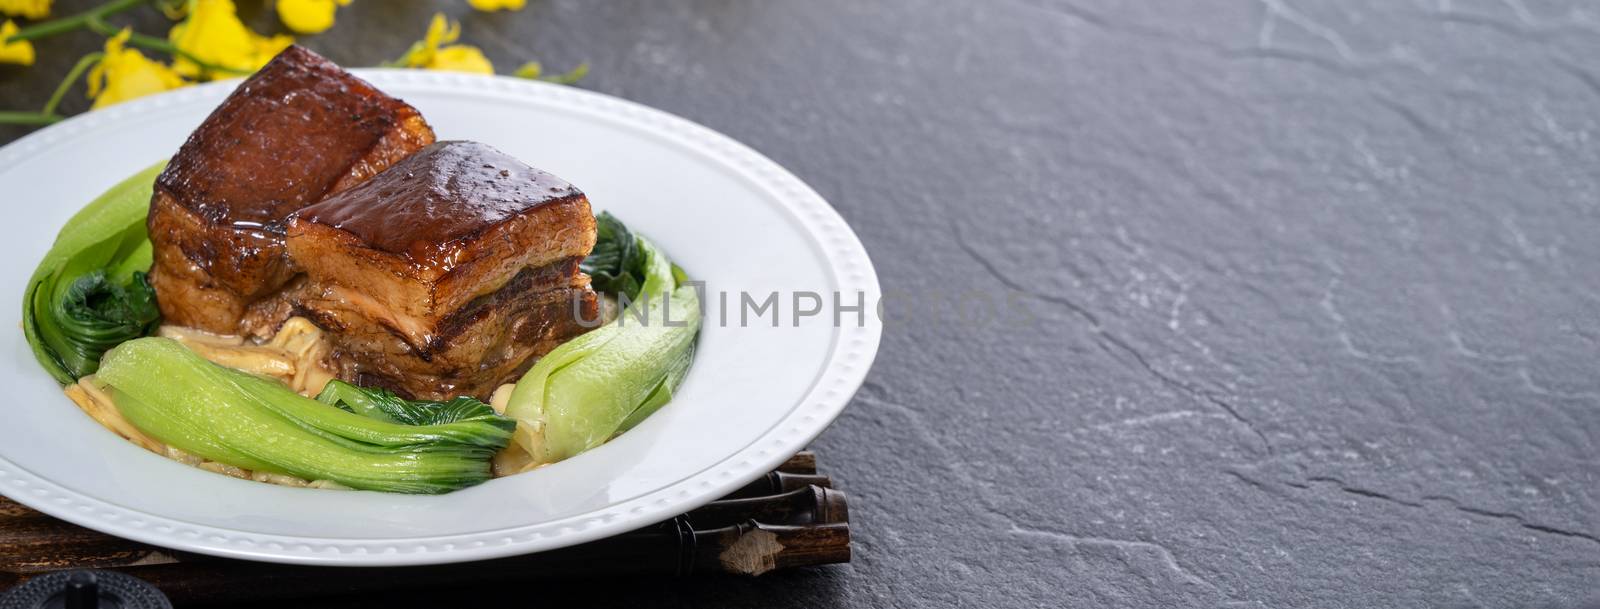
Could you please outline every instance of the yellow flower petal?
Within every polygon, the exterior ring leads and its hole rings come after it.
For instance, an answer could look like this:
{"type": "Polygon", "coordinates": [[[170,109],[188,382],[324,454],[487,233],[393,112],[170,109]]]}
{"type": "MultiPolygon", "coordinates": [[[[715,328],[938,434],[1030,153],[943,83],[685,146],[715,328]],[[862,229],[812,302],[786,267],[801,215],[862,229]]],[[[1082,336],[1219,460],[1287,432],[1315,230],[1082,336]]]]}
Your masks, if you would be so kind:
{"type": "Polygon", "coordinates": [[[431,19],[428,29],[423,39],[414,43],[401,57],[388,65],[407,67],[426,67],[433,61],[441,45],[451,43],[458,39],[460,34],[460,28],[459,23],[449,21],[443,13],[435,13],[431,19]]]}
{"type": "Polygon", "coordinates": [[[526,0],[468,0],[468,3],[476,10],[487,12],[491,12],[504,9],[514,11],[521,10],[526,5],[526,0]]]}
{"type": "Polygon", "coordinates": [[[452,45],[438,50],[430,62],[423,67],[433,70],[454,71],[487,74],[494,74],[494,69],[492,64],[477,47],[466,45],[452,45]]]}
{"type": "Polygon", "coordinates": [[[351,0],[277,0],[276,9],[280,19],[289,29],[302,34],[318,34],[334,26],[336,7],[348,5],[351,0]]]}
{"type": "Polygon", "coordinates": [[[10,16],[31,19],[41,19],[49,16],[52,0],[0,0],[0,12],[10,16]]]}
{"type": "Polygon", "coordinates": [[[420,43],[421,47],[417,56],[412,58],[411,65],[416,66],[423,66],[431,62],[441,45],[452,43],[459,39],[460,33],[460,22],[451,21],[446,18],[443,13],[436,13],[432,18],[424,40],[420,43]]]}
{"type": "Polygon", "coordinates": [[[428,47],[436,50],[442,44],[452,43],[459,39],[460,33],[460,26],[459,22],[448,20],[443,13],[435,13],[431,20],[425,39],[428,47]]]}
{"type": "Polygon", "coordinates": [[[92,107],[96,109],[140,97],[184,86],[187,82],[171,68],[159,62],[151,60],[137,50],[124,48],[124,44],[131,35],[131,29],[124,29],[117,35],[107,40],[104,50],[104,57],[91,71],[88,78],[88,93],[94,100],[92,107]]]}
{"type": "Polygon", "coordinates": [[[30,41],[19,41],[11,42],[4,40],[19,30],[14,22],[7,20],[0,28],[0,63],[5,63],[25,65],[32,65],[35,60],[35,51],[30,41]]]}
{"type": "MultiPolygon", "coordinates": [[[[190,0],[187,18],[169,31],[169,40],[180,49],[208,63],[242,71],[255,71],[293,42],[293,38],[285,35],[266,37],[253,32],[238,18],[233,0],[190,0]]],[[[205,76],[202,68],[186,58],[179,57],[173,65],[178,74],[191,77],[205,76]]]]}

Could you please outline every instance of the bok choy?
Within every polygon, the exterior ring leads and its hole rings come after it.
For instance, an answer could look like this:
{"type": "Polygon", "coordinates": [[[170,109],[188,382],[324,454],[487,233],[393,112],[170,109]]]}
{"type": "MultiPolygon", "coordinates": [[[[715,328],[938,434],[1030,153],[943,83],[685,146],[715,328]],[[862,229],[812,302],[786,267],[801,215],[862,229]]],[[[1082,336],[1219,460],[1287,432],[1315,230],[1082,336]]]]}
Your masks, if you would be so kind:
{"type": "Polygon", "coordinates": [[[371,418],[407,425],[437,425],[461,422],[483,422],[510,430],[514,425],[513,421],[499,416],[484,402],[468,396],[459,396],[447,402],[419,400],[405,400],[389,390],[375,387],[364,388],[339,380],[330,380],[316,399],[320,402],[371,418]]]}
{"type": "Polygon", "coordinates": [[[145,224],[155,177],[166,164],[159,163],[119,183],[88,204],[67,222],[26,286],[23,307],[23,330],[37,360],[59,382],[66,385],[96,370],[105,351],[125,341],[149,334],[160,320],[154,291],[145,278],[152,256],[145,224]]]}
{"type": "Polygon", "coordinates": [[[490,457],[509,444],[516,422],[496,414],[488,405],[468,397],[446,402],[408,402],[382,390],[364,389],[334,381],[317,400],[302,397],[278,382],[211,363],[172,339],[151,337],[127,341],[107,352],[94,381],[104,387],[121,413],[138,429],[168,445],[210,460],[251,470],[283,474],[310,480],[330,480],[352,488],[407,493],[444,493],[483,482],[491,477],[490,457]]]}
{"type": "Polygon", "coordinates": [[[514,387],[505,413],[518,421],[515,442],[537,464],[559,461],[602,444],[616,434],[628,430],[671,400],[686,376],[693,359],[700,323],[700,302],[695,286],[686,285],[686,278],[650,241],[634,234],[612,216],[603,212],[598,219],[598,242],[584,266],[601,290],[613,293],[626,306],[615,320],[557,347],[539,361],[514,387]]]}
{"type": "Polygon", "coordinates": [[[602,212],[596,219],[596,243],[591,252],[580,264],[581,270],[590,276],[592,285],[595,290],[615,296],[636,299],[641,287],[640,282],[645,273],[644,265],[648,260],[633,234],[623,223],[608,212],[602,212]]]}

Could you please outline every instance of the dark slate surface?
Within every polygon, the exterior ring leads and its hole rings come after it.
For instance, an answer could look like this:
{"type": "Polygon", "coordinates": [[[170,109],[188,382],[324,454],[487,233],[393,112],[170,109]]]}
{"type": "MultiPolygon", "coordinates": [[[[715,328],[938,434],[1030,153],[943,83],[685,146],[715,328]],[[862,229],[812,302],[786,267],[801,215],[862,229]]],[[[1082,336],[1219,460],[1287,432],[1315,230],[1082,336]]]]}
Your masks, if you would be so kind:
{"type": "MultiPolygon", "coordinates": [[[[867,385],[841,420],[817,442],[825,467],[854,498],[855,563],[755,580],[580,582],[512,590],[518,599],[601,605],[817,607],[1578,607],[1600,594],[1600,264],[1600,10],[1576,1],[1229,0],[1216,2],[815,0],[800,2],[535,0],[518,15],[471,16],[459,2],[438,3],[466,16],[465,34],[507,69],[531,56],[559,68],[587,58],[595,68],[583,86],[673,111],[741,139],[792,169],[831,200],[866,242],[892,300],[882,351],[867,385]]],[[[370,64],[397,54],[421,31],[431,3],[357,1],[313,47],[348,65],[370,64]]],[[[33,106],[90,39],[44,45],[46,70],[0,72],[5,107],[33,106]]]]}

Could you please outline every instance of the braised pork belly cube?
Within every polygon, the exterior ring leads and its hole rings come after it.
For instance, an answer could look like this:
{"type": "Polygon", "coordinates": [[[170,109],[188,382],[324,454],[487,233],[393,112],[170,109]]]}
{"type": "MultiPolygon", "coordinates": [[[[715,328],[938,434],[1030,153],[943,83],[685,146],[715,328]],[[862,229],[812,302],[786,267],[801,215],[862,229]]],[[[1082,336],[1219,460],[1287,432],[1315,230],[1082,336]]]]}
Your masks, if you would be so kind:
{"type": "Polygon", "coordinates": [[[595,244],[595,224],[585,195],[575,187],[483,144],[470,142],[436,142],[364,183],[294,213],[287,225],[287,252],[306,277],[293,291],[294,310],[329,330],[334,346],[332,362],[341,377],[360,384],[387,387],[409,397],[440,400],[464,394],[485,398],[500,384],[516,379],[539,355],[598,324],[598,299],[578,265],[595,244]]]}
{"type": "Polygon", "coordinates": [[[247,310],[259,301],[277,295],[296,273],[285,256],[284,223],[291,213],[362,182],[435,140],[431,129],[416,110],[304,48],[292,45],[239,86],[189,137],[157,180],[148,221],[155,256],[151,277],[166,322],[221,333],[236,333],[247,310]]]}
{"type": "Polygon", "coordinates": [[[448,336],[451,317],[473,300],[500,290],[526,269],[537,279],[532,291],[579,287],[588,290],[586,277],[579,284],[577,264],[595,245],[595,225],[584,193],[557,177],[531,167],[482,143],[452,141],[433,144],[359,185],[297,212],[287,225],[287,250],[313,286],[304,303],[308,309],[341,309],[383,325],[419,352],[429,352],[448,336]]]}

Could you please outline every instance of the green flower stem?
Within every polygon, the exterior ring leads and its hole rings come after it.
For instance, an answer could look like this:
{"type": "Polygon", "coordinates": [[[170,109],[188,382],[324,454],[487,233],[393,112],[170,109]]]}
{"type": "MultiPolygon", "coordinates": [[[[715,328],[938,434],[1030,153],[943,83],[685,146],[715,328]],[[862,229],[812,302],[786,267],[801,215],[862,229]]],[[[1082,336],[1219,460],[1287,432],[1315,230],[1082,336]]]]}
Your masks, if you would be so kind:
{"type": "MultiPolygon", "coordinates": [[[[132,46],[165,53],[188,60],[205,70],[212,72],[239,75],[250,74],[251,70],[243,70],[215,64],[205,61],[163,39],[134,32],[131,32],[127,43],[132,46]]],[[[106,22],[95,15],[85,22],[91,30],[104,36],[111,37],[120,33],[120,29],[106,22]]]]}
{"type": "Polygon", "coordinates": [[[412,44],[406,52],[396,59],[382,62],[376,67],[395,68],[399,68],[414,67],[411,62],[412,58],[425,49],[425,44],[421,40],[412,44]]]}
{"type": "Polygon", "coordinates": [[[538,76],[537,79],[543,81],[557,84],[570,85],[574,84],[581,80],[588,74],[590,67],[587,62],[582,62],[578,66],[563,74],[538,76]]]}
{"type": "Polygon", "coordinates": [[[63,120],[64,117],[56,113],[57,107],[75,82],[91,67],[103,58],[103,53],[95,52],[84,56],[80,59],[58,85],[40,112],[0,111],[0,124],[11,124],[39,126],[51,124],[63,120]]]}
{"type": "Polygon", "coordinates": [[[100,19],[147,3],[150,0],[114,0],[103,5],[71,16],[39,23],[22,29],[4,40],[9,41],[31,41],[79,29],[88,24],[91,20],[100,19]]]}
{"type": "Polygon", "coordinates": [[[63,119],[61,116],[36,112],[0,111],[0,124],[5,124],[39,126],[52,124],[63,119]]]}
{"type": "Polygon", "coordinates": [[[514,77],[566,85],[574,84],[586,76],[589,70],[588,62],[583,62],[571,70],[563,74],[547,75],[543,73],[542,63],[536,61],[529,61],[512,73],[514,77]]]}
{"type": "Polygon", "coordinates": [[[41,113],[45,115],[55,115],[56,108],[73,85],[83,74],[88,69],[104,57],[104,53],[96,52],[85,55],[77,62],[57,87],[45,105],[41,113]]]}

